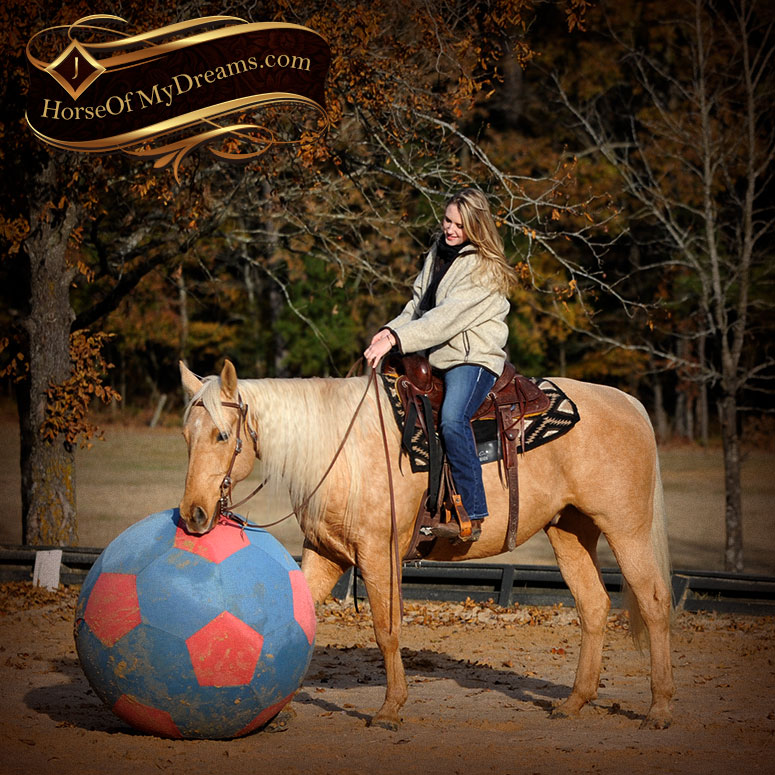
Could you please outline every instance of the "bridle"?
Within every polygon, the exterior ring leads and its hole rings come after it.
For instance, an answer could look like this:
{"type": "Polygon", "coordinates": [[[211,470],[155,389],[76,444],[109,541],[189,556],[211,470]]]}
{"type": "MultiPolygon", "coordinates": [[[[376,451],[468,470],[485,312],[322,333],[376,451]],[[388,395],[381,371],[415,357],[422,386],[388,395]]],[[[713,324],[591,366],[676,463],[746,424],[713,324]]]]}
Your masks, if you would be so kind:
{"type": "MultiPolygon", "coordinates": [[[[235,445],[227,471],[220,485],[220,495],[218,503],[218,517],[237,518],[232,510],[242,505],[256,495],[266,484],[266,479],[262,482],[246,497],[235,504],[231,503],[233,486],[232,474],[237,458],[243,448],[241,433],[243,422],[252,442],[256,458],[260,459],[257,434],[248,421],[248,405],[244,403],[239,392],[237,396],[238,402],[220,401],[222,407],[237,409],[239,416],[237,426],[235,445]]],[[[193,403],[193,406],[205,406],[201,399],[193,403]]]]}

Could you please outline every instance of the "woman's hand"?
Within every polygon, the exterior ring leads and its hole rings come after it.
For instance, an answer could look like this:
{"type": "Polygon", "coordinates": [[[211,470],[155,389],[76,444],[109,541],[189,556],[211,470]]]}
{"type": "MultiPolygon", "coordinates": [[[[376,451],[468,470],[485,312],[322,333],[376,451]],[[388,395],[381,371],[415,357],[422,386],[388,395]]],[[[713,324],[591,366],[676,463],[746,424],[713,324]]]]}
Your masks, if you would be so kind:
{"type": "Polygon", "coordinates": [[[371,367],[375,369],[379,362],[392,348],[396,343],[396,339],[392,332],[387,329],[382,329],[373,336],[370,344],[364,352],[364,356],[371,367]]]}

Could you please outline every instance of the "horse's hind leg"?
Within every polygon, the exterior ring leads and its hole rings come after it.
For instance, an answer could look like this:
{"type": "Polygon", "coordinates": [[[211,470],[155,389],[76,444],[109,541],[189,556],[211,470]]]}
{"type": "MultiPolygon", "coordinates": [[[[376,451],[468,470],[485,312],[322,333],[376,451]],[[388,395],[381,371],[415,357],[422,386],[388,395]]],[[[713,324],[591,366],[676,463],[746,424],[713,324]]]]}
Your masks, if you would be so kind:
{"type": "Polygon", "coordinates": [[[673,681],[670,649],[671,591],[662,577],[647,529],[635,532],[624,531],[606,535],[623,575],[637,603],[640,614],[648,633],[651,662],[651,680],[652,702],[649,713],[641,726],[659,729],[668,728],[672,719],[670,703],[675,690],[673,681]]]}
{"type": "Polygon", "coordinates": [[[566,507],[562,512],[557,524],[545,528],[552,546],[561,572],[575,600],[581,626],[581,647],[574,685],[570,696],[552,711],[552,716],[561,718],[577,714],[586,703],[596,698],[601,669],[603,641],[610,601],[599,571],[596,547],[600,531],[592,521],[573,507],[566,507]]]}

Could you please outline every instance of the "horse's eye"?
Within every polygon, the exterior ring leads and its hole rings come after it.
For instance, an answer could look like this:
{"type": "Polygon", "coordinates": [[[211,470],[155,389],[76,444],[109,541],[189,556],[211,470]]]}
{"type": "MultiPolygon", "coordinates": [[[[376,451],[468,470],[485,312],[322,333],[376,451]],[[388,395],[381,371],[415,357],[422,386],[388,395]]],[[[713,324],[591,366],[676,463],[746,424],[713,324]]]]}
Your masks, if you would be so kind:
{"type": "Polygon", "coordinates": [[[217,437],[217,441],[222,442],[227,442],[229,438],[229,434],[226,432],[219,432],[217,437]]]}

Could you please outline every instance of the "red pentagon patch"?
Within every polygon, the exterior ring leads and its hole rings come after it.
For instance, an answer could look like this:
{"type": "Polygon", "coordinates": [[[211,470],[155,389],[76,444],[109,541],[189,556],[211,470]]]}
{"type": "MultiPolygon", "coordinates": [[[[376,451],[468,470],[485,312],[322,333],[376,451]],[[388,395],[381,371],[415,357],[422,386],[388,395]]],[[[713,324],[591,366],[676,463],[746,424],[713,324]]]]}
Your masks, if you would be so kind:
{"type": "Polygon", "coordinates": [[[183,738],[168,712],[143,704],[133,697],[125,694],[120,697],[114,705],[112,709],[114,713],[135,728],[143,732],[169,738],[183,738]]]}
{"type": "Polygon", "coordinates": [[[219,687],[244,685],[250,682],[261,654],[264,637],[244,622],[227,611],[224,611],[187,639],[186,643],[197,680],[200,685],[219,687]]]}
{"type": "Polygon", "coordinates": [[[90,594],[84,614],[84,619],[94,634],[105,646],[109,647],[142,622],[137,592],[135,574],[106,573],[99,576],[90,594]]]}
{"type": "Polygon", "coordinates": [[[250,545],[249,539],[244,536],[239,526],[228,524],[217,524],[209,533],[199,536],[188,533],[179,524],[173,546],[179,549],[196,554],[214,563],[218,564],[238,551],[250,545]]]}
{"type": "Polygon", "coordinates": [[[305,578],[301,570],[290,570],[289,575],[293,596],[294,618],[301,627],[311,645],[314,641],[316,630],[316,619],[314,603],[305,578]]]}
{"type": "Polygon", "coordinates": [[[236,733],[235,737],[239,737],[248,734],[262,726],[269,721],[282,710],[282,708],[292,699],[294,692],[286,697],[263,711],[243,728],[236,733]]]}

